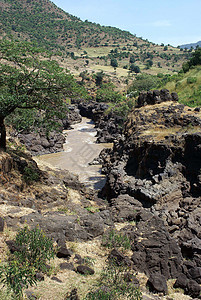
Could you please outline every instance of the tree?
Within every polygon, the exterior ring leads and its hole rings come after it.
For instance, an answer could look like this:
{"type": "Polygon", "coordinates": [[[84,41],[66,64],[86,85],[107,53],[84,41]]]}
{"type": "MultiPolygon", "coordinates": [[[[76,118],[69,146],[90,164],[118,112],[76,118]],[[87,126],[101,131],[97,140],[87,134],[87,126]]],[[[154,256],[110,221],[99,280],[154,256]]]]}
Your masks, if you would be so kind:
{"type": "Polygon", "coordinates": [[[17,109],[36,109],[42,111],[45,119],[52,119],[55,115],[59,115],[63,110],[64,104],[64,99],[67,97],[74,97],[76,90],[76,84],[72,76],[61,68],[57,62],[51,59],[45,51],[27,42],[16,42],[5,40],[1,40],[0,45],[0,150],[6,150],[6,137],[5,118],[15,111],[17,109]]]}
{"type": "Polygon", "coordinates": [[[111,66],[115,68],[119,67],[118,66],[118,64],[117,59],[113,58],[111,60],[111,66]]]}
{"type": "Polygon", "coordinates": [[[130,56],[130,60],[128,61],[132,64],[135,63],[135,58],[132,54],[132,56],[130,56]]]}
{"type": "Polygon", "coordinates": [[[133,64],[131,64],[129,69],[130,69],[131,72],[140,73],[140,69],[139,66],[137,66],[133,64]]]}
{"type": "Polygon", "coordinates": [[[190,67],[198,65],[201,65],[201,47],[198,47],[192,55],[191,59],[188,61],[184,63],[183,63],[182,67],[184,72],[185,72],[189,71],[190,67]]]}

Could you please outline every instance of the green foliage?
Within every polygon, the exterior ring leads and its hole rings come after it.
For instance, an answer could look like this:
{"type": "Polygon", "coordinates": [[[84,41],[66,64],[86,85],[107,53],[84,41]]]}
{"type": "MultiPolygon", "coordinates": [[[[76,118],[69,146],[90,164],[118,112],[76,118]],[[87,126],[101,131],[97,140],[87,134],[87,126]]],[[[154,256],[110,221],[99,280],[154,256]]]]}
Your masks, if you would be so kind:
{"type": "Polygon", "coordinates": [[[84,299],[87,300],[119,300],[123,299],[136,300],[141,300],[142,298],[142,294],[139,289],[131,282],[130,283],[126,282],[125,277],[126,274],[130,271],[128,266],[117,266],[112,260],[108,260],[106,267],[103,270],[97,285],[95,289],[93,288],[87,295],[84,299]]]}
{"type": "Polygon", "coordinates": [[[104,75],[104,72],[103,71],[99,71],[101,72],[96,72],[98,73],[94,74],[95,81],[97,86],[101,86],[102,84],[103,79],[104,75]]]}
{"type": "Polygon", "coordinates": [[[25,182],[29,184],[33,182],[34,181],[38,181],[40,178],[40,176],[38,172],[35,168],[30,166],[26,166],[24,169],[23,174],[23,178],[25,181],[25,182]]]}
{"type": "Polygon", "coordinates": [[[139,66],[137,66],[133,64],[131,64],[129,69],[131,72],[140,73],[140,69],[139,66]]]}
{"type": "Polygon", "coordinates": [[[68,72],[61,68],[57,62],[51,59],[51,57],[42,49],[38,48],[34,45],[27,42],[16,42],[5,40],[0,40],[0,47],[1,60],[0,67],[0,115],[1,127],[4,119],[9,116],[18,109],[18,116],[23,115],[22,110],[28,109],[35,110],[23,117],[21,122],[20,117],[14,117],[14,123],[18,125],[16,127],[19,129],[26,129],[34,123],[34,113],[42,111],[42,118],[46,123],[46,129],[51,128],[55,122],[55,116],[60,119],[66,110],[64,99],[69,97],[72,99],[78,97],[84,96],[84,94],[73,78],[68,72]]]}
{"type": "Polygon", "coordinates": [[[93,46],[97,46],[106,41],[98,36],[103,35],[112,42],[123,41],[134,36],[130,33],[110,26],[103,26],[87,21],[83,22],[78,18],[71,15],[58,8],[52,3],[49,1],[29,1],[26,5],[25,1],[12,0],[3,0],[8,3],[6,7],[1,6],[0,21],[3,31],[8,35],[14,34],[16,36],[20,35],[23,39],[26,35],[30,41],[36,41],[41,46],[49,50],[60,51],[65,53],[67,49],[73,46],[79,48],[83,45],[93,46]]]}
{"type": "Polygon", "coordinates": [[[46,237],[42,230],[38,228],[30,229],[27,226],[19,231],[15,238],[15,242],[17,249],[14,253],[9,255],[7,262],[0,267],[0,280],[17,298],[21,299],[23,294],[23,289],[29,287],[27,286],[36,284],[36,278],[35,276],[38,271],[43,271],[44,273],[47,269],[46,264],[47,260],[54,258],[55,252],[54,253],[53,243],[50,239],[46,237]]]}
{"type": "Polygon", "coordinates": [[[135,91],[139,93],[141,91],[149,91],[149,90],[158,88],[161,84],[161,79],[156,76],[152,75],[144,74],[140,75],[139,74],[136,78],[136,80],[134,80],[132,84],[128,89],[128,93],[135,91]]]}
{"type": "Polygon", "coordinates": [[[123,100],[123,96],[118,92],[114,91],[114,86],[112,84],[108,83],[109,84],[103,84],[97,91],[96,97],[96,101],[101,102],[105,102],[118,103],[122,101],[123,100]]]}
{"type": "Polygon", "coordinates": [[[180,74],[169,77],[169,82],[165,83],[167,84],[162,87],[169,89],[171,93],[172,92],[177,92],[177,93],[179,97],[179,102],[192,107],[199,106],[201,106],[201,66],[197,66],[191,67],[188,72],[180,72],[178,73],[180,74]]]}
{"type": "Polygon", "coordinates": [[[197,78],[195,77],[188,77],[187,80],[188,85],[189,84],[196,83],[197,82],[197,78]]]}
{"type": "Polygon", "coordinates": [[[192,55],[192,56],[188,62],[184,63],[182,67],[184,72],[190,71],[189,70],[192,66],[201,65],[201,47],[198,47],[192,55]]]}
{"type": "Polygon", "coordinates": [[[118,66],[118,64],[117,59],[113,58],[112,58],[110,63],[112,67],[117,68],[118,66]]]}
{"type": "Polygon", "coordinates": [[[103,236],[102,241],[102,245],[107,248],[120,248],[124,250],[129,250],[131,247],[131,245],[129,237],[127,235],[123,234],[120,233],[115,230],[112,230],[110,231],[104,235],[103,236]]]}

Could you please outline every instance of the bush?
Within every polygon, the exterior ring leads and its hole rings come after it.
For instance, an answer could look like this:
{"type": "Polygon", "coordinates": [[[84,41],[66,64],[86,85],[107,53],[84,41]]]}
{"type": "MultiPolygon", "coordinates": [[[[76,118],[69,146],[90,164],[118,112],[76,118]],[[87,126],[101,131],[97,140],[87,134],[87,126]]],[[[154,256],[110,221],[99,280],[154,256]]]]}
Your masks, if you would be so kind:
{"type": "Polygon", "coordinates": [[[187,79],[187,83],[190,84],[196,83],[197,82],[197,78],[195,77],[188,77],[187,79]]]}
{"type": "Polygon", "coordinates": [[[108,234],[103,235],[102,244],[104,246],[108,248],[121,248],[125,250],[129,250],[131,247],[130,239],[129,239],[127,235],[123,234],[120,233],[115,230],[112,230],[107,233],[108,234]]]}
{"type": "Polygon", "coordinates": [[[40,177],[39,173],[34,168],[30,166],[26,166],[24,169],[23,174],[23,178],[28,184],[34,181],[38,181],[40,177]]]}
{"type": "Polygon", "coordinates": [[[15,244],[17,249],[14,253],[9,255],[6,263],[0,267],[0,281],[6,286],[9,291],[13,292],[16,298],[21,299],[23,294],[23,288],[28,288],[28,286],[36,284],[36,273],[39,271],[47,272],[46,261],[54,257],[55,254],[52,240],[45,236],[45,235],[41,229],[37,228],[31,230],[27,227],[23,228],[25,229],[20,230],[15,239],[15,244]]]}
{"type": "Polygon", "coordinates": [[[141,300],[142,296],[141,292],[138,287],[137,287],[132,283],[133,282],[129,283],[125,280],[126,274],[128,274],[129,270],[128,266],[117,266],[112,260],[108,260],[106,266],[102,272],[98,283],[95,289],[89,292],[85,298],[85,300],[119,300],[124,299],[137,300],[141,300]]]}

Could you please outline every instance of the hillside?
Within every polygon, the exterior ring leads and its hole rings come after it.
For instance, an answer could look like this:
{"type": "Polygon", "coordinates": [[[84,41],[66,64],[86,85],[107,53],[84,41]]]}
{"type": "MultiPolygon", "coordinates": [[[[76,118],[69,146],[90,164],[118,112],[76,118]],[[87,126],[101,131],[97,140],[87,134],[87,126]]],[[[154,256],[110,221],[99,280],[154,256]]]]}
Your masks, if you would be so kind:
{"type": "Polygon", "coordinates": [[[201,41],[199,41],[195,43],[184,44],[179,47],[184,49],[186,48],[189,49],[194,48],[194,50],[197,46],[201,47],[201,41]]]}
{"type": "Polygon", "coordinates": [[[142,72],[153,74],[162,73],[172,73],[181,69],[182,63],[190,57],[190,52],[170,46],[160,45],[155,44],[137,37],[129,32],[112,27],[81,20],[77,17],[73,16],[59,8],[49,0],[19,0],[0,0],[0,12],[1,36],[14,37],[18,39],[24,39],[29,41],[36,42],[41,46],[55,53],[62,66],[67,68],[74,74],[79,75],[82,71],[86,70],[91,73],[100,71],[101,70],[112,77],[123,78],[127,77],[130,73],[129,69],[133,63],[138,66],[142,72]],[[111,66],[111,59],[117,60],[117,67],[111,66]]]}
{"type": "Polygon", "coordinates": [[[192,68],[186,73],[182,74],[180,74],[173,80],[167,83],[165,87],[171,91],[171,92],[175,91],[178,94],[180,101],[186,105],[191,106],[201,106],[201,67],[200,65],[192,68]]]}

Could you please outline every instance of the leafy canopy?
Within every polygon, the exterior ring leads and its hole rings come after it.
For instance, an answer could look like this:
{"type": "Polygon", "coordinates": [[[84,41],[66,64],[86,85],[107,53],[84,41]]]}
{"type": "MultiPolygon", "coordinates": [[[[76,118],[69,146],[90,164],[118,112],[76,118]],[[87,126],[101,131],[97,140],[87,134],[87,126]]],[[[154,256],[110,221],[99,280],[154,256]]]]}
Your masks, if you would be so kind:
{"type": "Polygon", "coordinates": [[[17,42],[5,40],[1,40],[0,45],[0,118],[4,118],[12,113],[17,108],[23,109],[34,108],[45,111],[46,115],[52,115],[52,112],[59,114],[62,110],[62,106],[64,106],[64,100],[68,97],[73,98],[81,95],[80,91],[72,76],[65,70],[60,67],[57,61],[52,60],[51,56],[42,49],[37,48],[36,46],[27,42],[17,42]]]}

